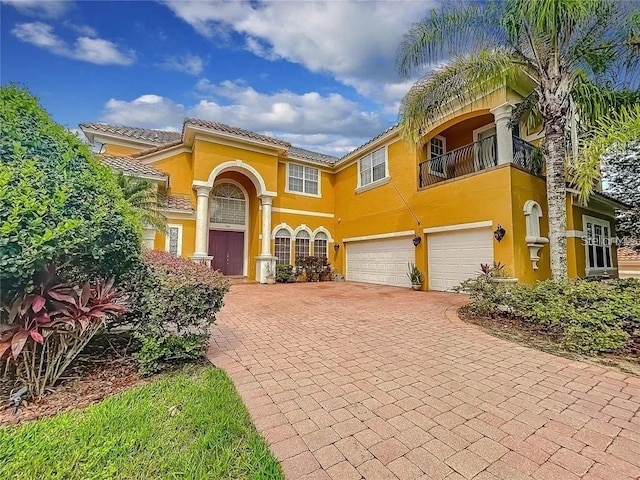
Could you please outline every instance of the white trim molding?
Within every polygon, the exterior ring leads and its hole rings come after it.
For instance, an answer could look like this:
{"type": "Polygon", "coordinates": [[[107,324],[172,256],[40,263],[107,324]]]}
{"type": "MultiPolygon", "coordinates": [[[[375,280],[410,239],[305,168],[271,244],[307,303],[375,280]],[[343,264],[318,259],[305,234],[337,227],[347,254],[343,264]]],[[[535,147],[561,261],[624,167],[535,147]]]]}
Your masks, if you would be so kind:
{"type": "Polygon", "coordinates": [[[271,233],[271,239],[274,240],[277,232],[282,229],[284,229],[288,231],[293,238],[294,234],[294,229],[291,227],[286,223],[280,223],[274,227],[271,233]]]}
{"type": "Polygon", "coordinates": [[[277,207],[273,207],[272,210],[275,213],[284,213],[302,215],[322,217],[329,218],[334,218],[334,214],[332,213],[317,212],[311,211],[292,209],[277,207]]]}
{"type": "Polygon", "coordinates": [[[178,231],[177,248],[177,251],[174,253],[178,256],[182,256],[182,248],[183,228],[183,224],[172,224],[168,223],[166,226],[165,241],[165,251],[170,252],[170,230],[175,227],[178,231]]]}
{"type": "Polygon", "coordinates": [[[310,238],[313,238],[313,231],[305,224],[301,224],[301,225],[294,229],[293,234],[294,239],[296,235],[301,231],[306,231],[310,236],[310,238]]]}
{"type": "Polygon", "coordinates": [[[255,186],[257,195],[258,197],[265,196],[276,197],[278,193],[267,190],[265,181],[259,172],[251,165],[241,160],[232,160],[217,165],[210,173],[207,181],[195,180],[192,182],[194,188],[201,186],[212,188],[218,175],[224,172],[233,171],[243,174],[249,178],[255,186]]]}
{"type": "Polygon", "coordinates": [[[362,193],[386,184],[390,182],[390,178],[388,175],[376,181],[356,188],[355,191],[357,194],[362,193]]]}
{"type": "Polygon", "coordinates": [[[316,235],[321,232],[326,234],[329,243],[334,241],[332,236],[329,230],[323,226],[319,226],[314,230],[312,234],[312,238],[315,240],[316,235]]]}
{"type": "Polygon", "coordinates": [[[567,230],[566,233],[566,238],[576,238],[581,239],[585,237],[585,232],[580,230],[567,230]]]}
{"type": "Polygon", "coordinates": [[[408,231],[403,231],[386,233],[370,235],[353,237],[343,238],[342,243],[361,241],[382,239],[391,238],[410,236],[415,236],[415,230],[406,230],[408,231]]]}
{"type": "Polygon", "coordinates": [[[471,223],[457,224],[435,227],[429,227],[423,229],[423,233],[427,234],[432,233],[436,233],[452,231],[478,228],[493,227],[493,221],[488,220],[488,221],[473,222],[471,223]]]}

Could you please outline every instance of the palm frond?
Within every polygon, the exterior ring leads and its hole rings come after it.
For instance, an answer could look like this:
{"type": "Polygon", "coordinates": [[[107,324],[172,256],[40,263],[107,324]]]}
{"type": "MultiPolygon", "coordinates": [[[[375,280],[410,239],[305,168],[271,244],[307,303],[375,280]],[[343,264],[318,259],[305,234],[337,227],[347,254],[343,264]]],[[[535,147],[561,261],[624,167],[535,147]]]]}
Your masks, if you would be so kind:
{"type": "Polygon", "coordinates": [[[415,68],[426,68],[439,62],[446,58],[464,53],[465,51],[499,45],[504,38],[504,34],[500,30],[498,22],[500,3],[495,1],[483,2],[463,2],[459,1],[445,5],[439,9],[432,9],[429,15],[421,21],[413,25],[403,38],[398,48],[397,67],[401,76],[408,77],[415,68]]]}
{"type": "Polygon", "coordinates": [[[626,106],[627,107],[640,103],[640,91],[636,90],[622,89],[613,89],[609,85],[596,83],[584,70],[577,70],[574,74],[571,96],[574,103],[577,107],[577,111],[582,129],[588,136],[592,126],[597,124],[598,119],[604,118],[607,119],[615,112],[626,106]]]}
{"type": "Polygon", "coordinates": [[[125,199],[130,205],[140,219],[143,226],[147,225],[152,227],[158,231],[164,231],[166,228],[166,218],[160,211],[160,199],[155,185],[147,181],[127,176],[119,172],[116,175],[116,180],[118,185],[122,191],[125,199]]]}
{"type": "Polygon", "coordinates": [[[483,92],[489,92],[514,79],[517,72],[515,67],[527,68],[527,65],[519,55],[508,49],[498,49],[490,50],[486,49],[458,57],[449,64],[422,78],[403,98],[400,109],[400,123],[403,136],[409,143],[419,143],[429,126],[437,117],[451,113],[461,104],[474,101],[483,92]]]}
{"type": "Polygon", "coordinates": [[[594,190],[596,183],[601,177],[601,164],[604,154],[611,148],[623,149],[628,143],[636,141],[640,138],[640,103],[632,106],[622,106],[620,110],[598,120],[597,125],[591,138],[582,145],[581,154],[574,160],[573,169],[573,180],[579,191],[581,200],[585,205],[594,190]]]}

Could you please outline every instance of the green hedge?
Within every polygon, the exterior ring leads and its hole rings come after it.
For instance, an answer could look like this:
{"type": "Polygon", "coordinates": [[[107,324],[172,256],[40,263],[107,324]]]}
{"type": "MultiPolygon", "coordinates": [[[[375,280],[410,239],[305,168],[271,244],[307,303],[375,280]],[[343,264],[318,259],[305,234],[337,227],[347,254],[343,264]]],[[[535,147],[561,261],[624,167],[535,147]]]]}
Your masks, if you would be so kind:
{"type": "Polygon", "coordinates": [[[6,299],[31,287],[34,275],[52,263],[63,266],[63,273],[76,280],[91,276],[118,277],[132,268],[139,262],[141,229],[139,219],[124,200],[110,170],[95,159],[88,146],[61,125],[56,124],[27,90],[13,85],[0,87],[0,281],[3,286],[2,297],[6,299]]]}

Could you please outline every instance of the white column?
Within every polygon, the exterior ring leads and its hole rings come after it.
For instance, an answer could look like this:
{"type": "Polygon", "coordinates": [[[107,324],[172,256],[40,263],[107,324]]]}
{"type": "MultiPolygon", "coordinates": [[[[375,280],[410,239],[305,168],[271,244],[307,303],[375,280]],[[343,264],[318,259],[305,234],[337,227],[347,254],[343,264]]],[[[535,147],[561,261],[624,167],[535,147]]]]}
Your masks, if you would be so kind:
{"type": "Polygon", "coordinates": [[[271,228],[272,206],[272,197],[266,196],[261,197],[262,213],[262,241],[261,256],[271,256],[271,228]]]}
{"type": "Polygon", "coordinates": [[[156,230],[152,227],[145,225],[143,228],[143,240],[142,244],[144,248],[150,249],[154,249],[155,243],[155,238],[156,230]]]}
{"type": "Polygon", "coordinates": [[[275,258],[271,252],[272,198],[272,196],[260,195],[262,215],[261,242],[261,254],[256,258],[256,280],[262,283],[267,283],[268,274],[275,275],[275,258]]]}
{"type": "Polygon", "coordinates": [[[209,264],[212,258],[208,254],[208,236],[209,214],[209,198],[211,187],[207,186],[194,186],[197,194],[196,215],[196,226],[195,249],[194,255],[191,258],[192,260],[209,264]]]}
{"type": "Polygon", "coordinates": [[[512,131],[508,125],[511,118],[513,107],[512,105],[507,103],[495,108],[490,111],[494,116],[496,127],[497,159],[497,164],[504,164],[513,163],[513,144],[512,131]]]}

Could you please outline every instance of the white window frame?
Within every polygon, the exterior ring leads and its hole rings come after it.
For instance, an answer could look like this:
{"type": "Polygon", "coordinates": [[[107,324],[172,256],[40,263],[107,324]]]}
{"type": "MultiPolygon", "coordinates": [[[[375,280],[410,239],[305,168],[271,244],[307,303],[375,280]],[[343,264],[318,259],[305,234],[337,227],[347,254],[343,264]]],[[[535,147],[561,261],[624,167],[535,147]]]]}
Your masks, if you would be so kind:
{"type": "Polygon", "coordinates": [[[329,249],[330,237],[326,232],[322,231],[315,231],[313,237],[313,250],[312,255],[316,257],[318,257],[318,252],[316,252],[316,240],[326,241],[325,253],[324,251],[324,257],[328,259],[329,257],[329,249]],[[323,239],[319,239],[316,237],[320,234],[322,234],[326,237],[323,239]]]}
{"type": "Polygon", "coordinates": [[[289,259],[285,265],[291,265],[291,257],[292,251],[293,237],[292,233],[290,229],[284,226],[278,226],[274,231],[273,240],[274,238],[274,256],[276,256],[276,264],[280,260],[277,258],[276,251],[276,244],[279,238],[288,238],[289,250],[289,259]],[[290,237],[278,237],[277,233],[281,230],[286,230],[290,237]]]}
{"type": "Polygon", "coordinates": [[[177,252],[175,254],[178,256],[182,256],[182,246],[183,228],[183,224],[166,224],[165,245],[165,251],[170,252],[170,229],[177,227],[178,231],[177,252]]]}
{"type": "MultiPolygon", "coordinates": [[[[585,272],[587,276],[599,276],[607,272],[613,272],[618,269],[614,267],[612,251],[613,241],[611,241],[613,237],[610,222],[599,218],[584,215],[582,215],[585,250],[585,272]],[[604,258],[606,266],[607,258],[611,267],[592,267],[589,263],[589,248],[595,248],[595,245],[590,245],[588,234],[587,223],[591,223],[593,226],[597,225],[603,228],[607,228],[609,233],[610,242],[603,245],[605,257],[604,258]]],[[[594,252],[594,261],[596,257],[595,250],[594,252]]]]}
{"type": "Polygon", "coordinates": [[[443,151],[442,155],[445,155],[447,152],[447,145],[446,138],[440,135],[436,135],[430,139],[427,148],[427,159],[429,160],[428,165],[428,174],[436,176],[443,178],[447,178],[446,169],[446,165],[443,164],[443,170],[444,171],[440,172],[436,170],[432,170],[432,163],[429,161],[433,159],[431,152],[431,140],[436,139],[442,141],[443,151]]]}
{"type": "Polygon", "coordinates": [[[357,183],[356,194],[385,184],[390,181],[388,155],[388,145],[373,150],[366,155],[360,157],[356,163],[357,165],[357,183]],[[385,168],[385,176],[377,180],[373,180],[373,164],[371,168],[372,176],[372,182],[362,185],[361,165],[363,160],[368,157],[372,157],[374,153],[379,151],[383,149],[385,158],[384,162],[385,168]]]}
{"type": "Polygon", "coordinates": [[[287,162],[286,173],[285,192],[297,195],[301,195],[318,198],[321,198],[322,196],[321,184],[322,172],[319,168],[298,163],[287,162]],[[295,165],[303,168],[303,191],[299,191],[291,190],[290,185],[290,165],[295,165]],[[305,173],[306,169],[311,169],[316,170],[318,181],[317,179],[318,190],[316,194],[310,193],[304,191],[306,186],[306,180],[305,173]]]}

